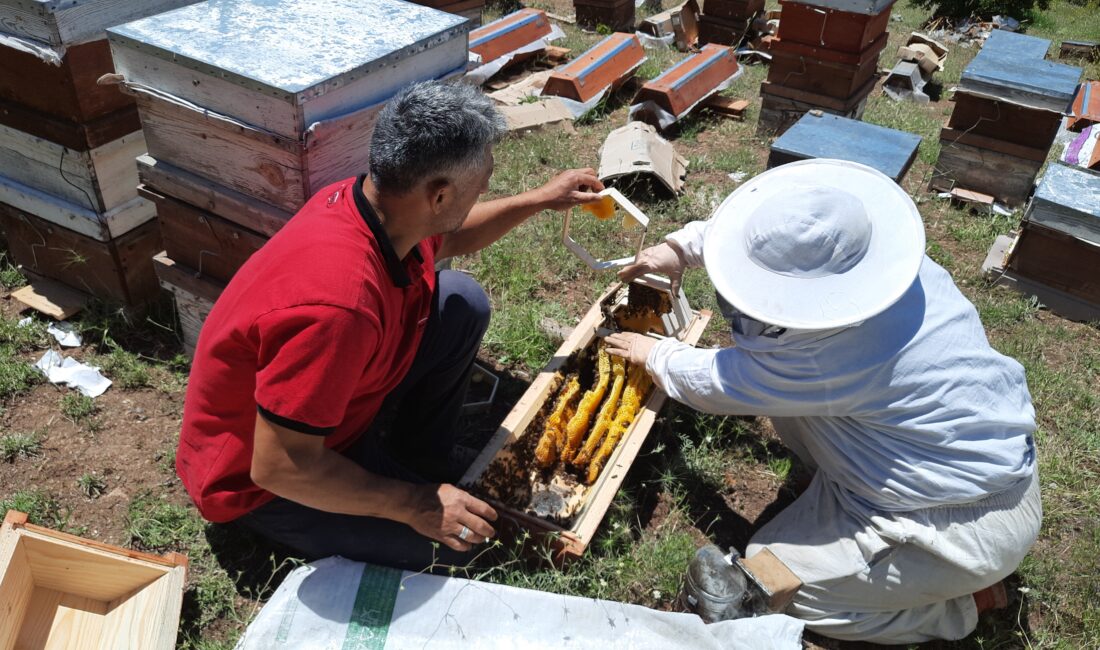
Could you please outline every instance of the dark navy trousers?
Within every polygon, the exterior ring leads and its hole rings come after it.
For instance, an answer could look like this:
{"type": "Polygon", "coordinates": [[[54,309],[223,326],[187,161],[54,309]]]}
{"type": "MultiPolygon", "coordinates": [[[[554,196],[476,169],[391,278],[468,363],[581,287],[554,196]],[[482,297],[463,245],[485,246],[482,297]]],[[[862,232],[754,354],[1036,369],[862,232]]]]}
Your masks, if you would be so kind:
{"type": "MultiPolygon", "coordinates": [[[[370,472],[416,483],[455,482],[459,477],[447,461],[459,433],[457,423],[474,361],[490,319],[490,304],[484,291],[471,277],[455,271],[440,271],[431,314],[412,366],[400,384],[388,395],[377,423],[344,453],[370,472]]],[[[454,565],[466,563],[471,555],[458,553],[415,532],[411,527],[391,520],[324,512],[279,497],[236,520],[264,537],[288,547],[310,560],[332,555],[411,570],[421,570],[434,563],[454,565]]]]}

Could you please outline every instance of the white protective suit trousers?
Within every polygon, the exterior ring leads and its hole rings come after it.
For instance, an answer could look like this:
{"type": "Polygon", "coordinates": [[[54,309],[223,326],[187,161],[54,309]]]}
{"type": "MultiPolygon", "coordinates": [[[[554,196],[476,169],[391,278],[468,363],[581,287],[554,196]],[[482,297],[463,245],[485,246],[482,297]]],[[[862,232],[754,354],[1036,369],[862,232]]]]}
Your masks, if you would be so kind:
{"type": "Polygon", "coordinates": [[[976,628],[977,613],[972,594],[1003,579],[1015,570],[1038,536],[1042,513],[1037,474],[1011,489],[974,503],[936,507],[908,512],[885,512],[873,510],[855,500],[819,470],[807,491],[754,535],[745,554],[749,558],[766,546],[805,583],[785,613],[805,620],[809,630],[832,638],[894,644],[963,638],[976,628]]]}

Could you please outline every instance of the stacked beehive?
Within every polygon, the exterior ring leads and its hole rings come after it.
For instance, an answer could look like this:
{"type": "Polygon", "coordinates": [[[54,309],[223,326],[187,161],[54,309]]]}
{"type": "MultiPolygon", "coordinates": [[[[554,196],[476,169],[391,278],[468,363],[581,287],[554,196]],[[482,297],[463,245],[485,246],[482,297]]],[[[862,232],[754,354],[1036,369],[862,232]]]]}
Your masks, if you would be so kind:
{"type": "Polygon", "coordinates": [[[1044,60],[1051,41],[996,29],[987,40],[982,50],[964,71],[954,97],[955,106],[947,126],[940,132],[941,151],[931,183],[934,189],[946,191],[961,189],[986,194],[1011,206],[1023,204],[1029,195],[1075,93],[1081,69],[1044,60]]]}
{"type": "Polygon", "coordinates": [[[1100,173],[1076,167],[1053,162],[1048,168],[1028,206],[1018,237],[1011,243],[999,241],[991,252],[993,263],[987,262],[988,267],[1003,266],[995,277],[998,283],[1010,285],[1026,293],[1037,296],[1042,303],[1064,316],[1075,320],[1094,321],[1100,318],[1100,191],[1100,173]]]}
{"type": "Polygon", "coordinates": [[[105,27],[186,4],[195,0],[165,0],[137,3],[126,0],[101,0],[88,6],[56,0],[30,2],[0,0],[0,226],[14,260],[30,275],[46,276],[113,303],[138,304],[158,291],[149,256],[158,249],[159,239],[153,206],[137,196],[134,158],[146,150],[133,100],[112,87],[97,86],[97,78],[113,71],[105,27]]]}
{"type": "Polygon", "coordinates": [[[868,95],[875,85],[878,59],[888,40],[887,28],[893,0],[781,0],[782,12],[777,36],[771,43],[770,51],[772,56],[768,78],[761,86],[762,102],[759,126],[761,132],[782,132],[808,110],[815,109],[853,119],[861,119],[868,95]]]}
{"type": "Polygon", "coordinates": [[[460,17],[396,0],[331,0],[321,6],[310,0],[285,0],[274,5],[264,0],[213,0],[109,30],[112,53],[125,88],[136,97],[150,155],[139,160],[140,191],[156,203],[166,251],[154,264],[162,285],[175,295],[187,349],[194,347],[201,324],[217,296],[239,267],[317,191],[329,184],[366,171],[371,130],[380,107],[400,88],[419,80],[447,78],[466,69],[468,21],[460,17]]]}
{"type": "Polygon", "coordinates": [[[749,32],[754,18],[764,9],[765,0],[704,0],[703,15],[699,19],[699,44],[710,43],[733,46],[738,45],[749,32]]]}
{"type": "Polygon", "coordinates": [[[635,5],[633,0],[573,0],[577,24],[582,27],[589,29],[596,29],[602,26],[614,31],[634,31],[635,23],[635,5]]]}

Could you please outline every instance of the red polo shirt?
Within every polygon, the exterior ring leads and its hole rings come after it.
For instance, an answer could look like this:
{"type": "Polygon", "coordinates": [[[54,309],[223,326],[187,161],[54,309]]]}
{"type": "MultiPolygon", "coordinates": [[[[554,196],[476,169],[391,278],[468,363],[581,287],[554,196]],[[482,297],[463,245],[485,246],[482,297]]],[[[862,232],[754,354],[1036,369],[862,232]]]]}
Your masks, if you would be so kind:
{"type": "Polygon", "coordinates": [[[409,371],[430,312],[435,283],[434,258],[442,237],[421,241],[404,260],[398,259],[389,240],[361,191],[362,178],[345,180],[321,190],[280,231],[237,272],[206,319],[197,345],[185,401],[183,423],[177,457],[177,473],[204,517],[218,523],[232,520],[274,498],[249,480],[256,412],[275,424],[305,433],[326,436],[325,445],[338,451],[347,447],[369,427],[384,399],[409,371]]]}

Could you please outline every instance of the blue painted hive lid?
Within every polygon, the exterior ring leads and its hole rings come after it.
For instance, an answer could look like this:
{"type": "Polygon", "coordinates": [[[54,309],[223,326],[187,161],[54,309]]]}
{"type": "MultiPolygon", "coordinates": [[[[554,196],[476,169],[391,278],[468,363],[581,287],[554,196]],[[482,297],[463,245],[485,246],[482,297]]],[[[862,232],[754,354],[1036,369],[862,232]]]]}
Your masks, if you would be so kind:
{"type": "Polygon", "coordinates": [[[143,50],[175,63],[279,97],[314,96],[350,83],[413,54],[465,35],[470,31],[471,23],[462,17],[398,0],[210,0],[108,29],[112,45],[143,50]]]}
{"type": "Polygon", "coordinates": [[[1049,41],[1006,32],[1002,35],[996,30],[997,39],[990,37],[991,44],[987,44],[962,73],[959,88],[964,91],[995,98],[1034,108],[1064,113],[1072,101],[1082,72],[1080,68],[1048,61],[1037,55],[1041,47],[1033,40],[1045,43],[1041,49],[1044,56],[1049,41]]]}
{"type": "Polygon", "coordinates": [[[1034,222],[1087,241],[1100,245],[1100,173],[1059,163],[1049,165],[1036,191],[1028,210],[1027,219],[1034,222]]]}
{"type": "Polygon", "coordinates": [[[800,158],[827,158],[845,160],[863,164],[878,170],[896,181],[902,176],[911,164],[921,140],[918,135],[825,113],[819,115],[811,112],[804,115],[789,129],[773,143],[772,150],[800,158]]]}
{"type": "Polygon", "coordinates": [[[1051,40],[1034,36],[1026,35],[999,29],[994,29],[984,43],[980,52],[994,52],[1001,51],[1008,52],[1017,58],[1021,59],[1025,58],[1044,59],[1051,45],[1051,40]]]}

